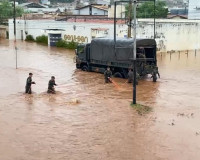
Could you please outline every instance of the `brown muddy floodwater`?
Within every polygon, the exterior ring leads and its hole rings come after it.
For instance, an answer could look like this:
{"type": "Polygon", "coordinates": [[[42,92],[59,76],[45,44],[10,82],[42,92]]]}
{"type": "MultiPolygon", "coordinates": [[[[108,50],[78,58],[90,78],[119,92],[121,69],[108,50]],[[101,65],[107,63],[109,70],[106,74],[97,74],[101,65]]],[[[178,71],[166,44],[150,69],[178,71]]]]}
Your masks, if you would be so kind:
{"type": "Polygon", "coordinates": [[[200,160],[200,50],[195,57],[195,53],[191,52],[187,55],[182,51],[179,58],[179,53],[173,53],[170,60],[170,54],[166,53],[158,54],[158,63],[161,76],[157,83],[153,83],[150,79],[141,80],[137,88],[138,92],[138,102],[151,106],[153,108],[153,112],[143,116],[138,115],[130,106],[132,95],[132,85],[125,83],[125,79],[113,79],[118,83],[119,87],[109,84],[104,84],[103,74],[84,72],[76,70],[73,62],[74,52],[67,50],[55,48],[50,48],[32,43],[18,41],[18,69],[15,69],[15,53],[12,41],[0,40],[0,160],[200,160]],[[25,82],[29,72],[33,73],[33,80],[37,82],[33,87],[34,94],[25,96],[24,92],[25,82]],[[48,81],[53,74],[56,77],[57,89],[57,95],[46,95],[48,81]]]}

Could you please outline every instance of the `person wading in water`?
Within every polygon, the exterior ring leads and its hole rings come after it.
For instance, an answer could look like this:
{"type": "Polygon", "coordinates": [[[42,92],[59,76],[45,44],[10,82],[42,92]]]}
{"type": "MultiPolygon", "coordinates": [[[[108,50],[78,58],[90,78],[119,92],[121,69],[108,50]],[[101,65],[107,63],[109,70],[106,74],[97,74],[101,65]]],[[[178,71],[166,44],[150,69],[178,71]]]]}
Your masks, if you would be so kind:
{"type": "Polygon", "coordinates": [[[112,75],[112,73],[109,66],[108,68],[107,66],[107,69],[104,73],[105,83],[112,83],[110,79],[112,75]]]}
{"type": "Polygon", "coordinates": [[[29,76],[26,81],[25,93],[31,94],[32,93],[31,86],[33,84],[37,84],[34,82],[32,82],[32,78],[33,74],[31,73],[29,73],[29,76]]]}
{"type": "Polygon", "coordinates": [[[55,94],[56,93],[55,90],[54,86],[58,86],[57,85],[55,82],[55,78],[53,75],[50,80],[49,80],[47,93],[50,93],[55,94]]]}

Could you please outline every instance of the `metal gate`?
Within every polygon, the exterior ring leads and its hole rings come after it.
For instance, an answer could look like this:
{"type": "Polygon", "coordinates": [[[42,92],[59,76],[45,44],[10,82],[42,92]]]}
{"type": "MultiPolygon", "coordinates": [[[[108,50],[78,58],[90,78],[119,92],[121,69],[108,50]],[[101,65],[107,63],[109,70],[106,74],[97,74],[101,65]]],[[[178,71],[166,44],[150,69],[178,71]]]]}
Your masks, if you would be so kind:
{"type": "Polygon", "coordinates": [[[56,41],[57,43],[60,39],[61,41],[61,34],[49,34],[50,38],[49,37],[50,42],[50,46],[56,46],[56,41]]]}

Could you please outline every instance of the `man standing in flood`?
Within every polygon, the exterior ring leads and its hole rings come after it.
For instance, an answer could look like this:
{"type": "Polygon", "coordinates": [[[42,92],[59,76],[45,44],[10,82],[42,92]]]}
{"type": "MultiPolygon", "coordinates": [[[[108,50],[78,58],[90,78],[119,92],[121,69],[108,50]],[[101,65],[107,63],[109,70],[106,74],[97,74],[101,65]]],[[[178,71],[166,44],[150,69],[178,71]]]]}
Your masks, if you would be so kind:
{"type": "Polygon", "coordinates": [[[111,80],[110,79],[112,75],[112,73],[109,66],[108,68],[107,66],[107,70],[104,72],[105,82],[106,83],[111,83],[111,80]]]}
{"type": "Polygon", "coordinates": [[[53,76],[52,75],[51,80],[50,79],[48,85],[48,89],[47,93],[50,93],[55,94],[55,90],[54,86],[58,86],[57,85],[55,82],[55,77],[53,76]]]}
{"type": "MultiPolygon", "coordinates": [[[[128,83],[133,83],[134,79],[134,76],[133,69],[129,69],[128,76],[128,83]]],[[[136,85],[138,85],[138,81],[140,77],[138,73],[136,71],[136,85]]]]}
{"type": "Polygon", "coordinates": [[[134,76],[133,71],[132,69],[129,69],[128,76],[128,83],[132,83],[133,81],[134,76]]]}
{"type": "Polygon", "coordinates": [[[33,74],[31,73],[29,73],[29,76],[26,81],[25,93],[31,94],[32,93],[31,86],[33,84],[37,84],[34,82],[32,82],[32,78],[33,74]]]}

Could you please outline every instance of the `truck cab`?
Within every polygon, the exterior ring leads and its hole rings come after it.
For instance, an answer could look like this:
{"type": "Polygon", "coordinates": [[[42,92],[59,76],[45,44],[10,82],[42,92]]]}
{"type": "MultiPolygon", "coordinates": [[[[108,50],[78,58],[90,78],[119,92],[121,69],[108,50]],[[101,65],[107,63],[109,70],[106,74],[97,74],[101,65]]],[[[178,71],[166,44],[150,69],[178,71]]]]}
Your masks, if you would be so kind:
{"type": "Polygon", "coordinates": [[[89,71],[89,66],[88,68],[89,63],[88,65],[89,60],[90,44],[80,44],[75,51],[76,57],[76,68],[81,69],[85,71],[89,71]]]}

